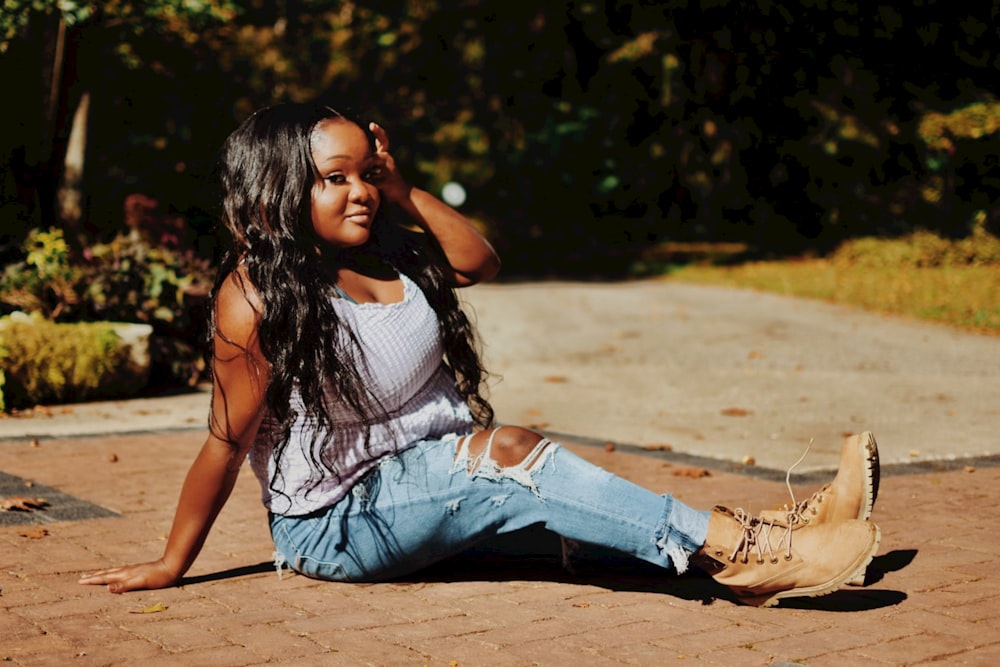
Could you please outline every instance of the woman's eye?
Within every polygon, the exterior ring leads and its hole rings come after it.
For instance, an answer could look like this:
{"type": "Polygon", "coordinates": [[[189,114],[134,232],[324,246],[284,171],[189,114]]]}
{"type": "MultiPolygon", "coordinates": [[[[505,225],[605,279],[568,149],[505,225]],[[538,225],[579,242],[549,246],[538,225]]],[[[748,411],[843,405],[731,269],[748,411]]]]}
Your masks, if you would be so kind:
{"type": "Polygon", "coordinates": [[[383,169],[380,167],[375,167],[365,172],[364,176],[365,180],[369,181],[373,181],[379,179],[383,174],[383,169]]]}
{"type": "Polygon", "coordinates": [[[347,181],[343,174],[332,174],[328,176],[324,179],[333,184],[341,184],[347,181]]]}

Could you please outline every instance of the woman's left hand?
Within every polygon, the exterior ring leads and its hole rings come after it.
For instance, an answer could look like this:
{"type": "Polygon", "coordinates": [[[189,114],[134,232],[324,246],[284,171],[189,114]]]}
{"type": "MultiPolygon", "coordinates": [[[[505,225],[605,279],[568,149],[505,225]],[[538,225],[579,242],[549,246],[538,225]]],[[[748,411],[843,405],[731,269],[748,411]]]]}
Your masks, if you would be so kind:
{"type": "Polygon", "coordinates": [[[399,203],[409,197],[412,186],[403,178],[393,157],[389,151],[389,141],[388,136],[384,128],[374,122],[369,122],[369,128],[374,136],[376,149],[375,156],[381,167],[381,173],[373,181],[386,199],[392,202],[399,203]]]}

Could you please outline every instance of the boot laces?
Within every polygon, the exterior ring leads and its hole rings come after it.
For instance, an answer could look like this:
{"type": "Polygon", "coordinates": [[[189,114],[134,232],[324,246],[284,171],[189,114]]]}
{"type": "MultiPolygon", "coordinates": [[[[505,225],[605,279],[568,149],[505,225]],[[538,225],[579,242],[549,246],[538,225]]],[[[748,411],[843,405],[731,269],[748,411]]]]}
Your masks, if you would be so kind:
{"type": "Polygon", "coordinates": [[[734,562],[738,559],[745,564],[749,561],[751,554],[756,554],[756,561],[760,564],[764,563],[766,558],[773,563],[777,563],[779,558],[778,553],[784,546],[784,558],[790,561],[792,557],[792,537],[793,533],[791,524],[782,524],[749,514],[741,508],[736,508],[733,512],[733,516],[742,528],[741,535],[729,557],[730,562],[734,562]],[[776,543],[772,542],[775,530],[782,531],[776,543]]]}
{"type": "Polygon", "coordinates": [[[786,514],[786,522],[791,526],[801,523],[808,523],[809,517],[805,515],[809,509],[813,515],[817,513],[813,506],[820,502],[824,493],[829,489],[829,484],[825,485],[814,493],[806,500],[797,503],[790,481],[791,473],[807,456],[814,439],[810,439],[809,445],[800,457],[786,470],[786,485],[792,504],[785,504],[782,509],[786,514]]]}
{"type": "Polygon", "coordinates": [[[791,501],[782,508],[785,513],[785,521],[781,522],[749,514],[741,508],[736,508],[733,512],[733,516],[741,526],[742,532],[729,558],[732,563],[738,559],[744,564],[748,562],[751,554],[756,554],[757,563],[764,563],[765,557],[773,563],[778,563],[778,552],[784,547],[784,559],[792,560],[792,538],[794,526],[808,522],[807,512],[816,513],[813,505],[821,501],[823,495],[829,489],[829,485],[825,485],[805,500],[797,502],[790,481],[792,471],[806,458],[813,443],[811,438],[809,444],[801,456],[787,469],[785,482],[791,501]],[[781,533],[777,542],[773,543],[774,534],[776,530],[781,533]]]}

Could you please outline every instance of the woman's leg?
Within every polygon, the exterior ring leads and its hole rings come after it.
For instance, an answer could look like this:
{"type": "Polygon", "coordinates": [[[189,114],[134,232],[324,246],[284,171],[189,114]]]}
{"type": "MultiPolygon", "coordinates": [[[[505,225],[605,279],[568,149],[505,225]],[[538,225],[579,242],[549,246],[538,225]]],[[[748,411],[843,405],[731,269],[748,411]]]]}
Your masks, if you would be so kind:
{"type": "MultiPolygon", "coordinates": [[[[827,521],[803,523],[798,512],[790,509],[784,519],[748,515],[741,509],[716,508],[710,513],[694,511],[669,496],[658,496],[586,462],[529,430],[512,427],[503,430],[453,441],[424,443],[387,459],[343,501],[318,517],[272,519],[272,534],[281,559],[306,575],[341,581],[371,581],[405,574],[461,551],[488,537],[540,524],[567,538],[612,548],[662,566],[685,570],[689,557],[747,604],[771,606],[783,598],[826,595],[861,577],[879,547],[880,532],[875,524],[857,518],[837,520],[835,510],[827,521]]],[[[855,492],[836,495],[836,503],[856,506],[855,492]]],[[[854,466],[867,464],[862,457],[848,457],[854,466]]]]}
{"type": "Polygon", "coordinates": [[[697,551],[705,541],[710,513],[693,510],[667,495],[661,496],[603,470],[533,432],[515,427],[507,427],[451,441],[422,443],[385,460],[349,496],[325,513],[307,518],[274,517],[271,528],[280,555],[293,568],[309,576],[344,581],[369,581],[402,575],[462,551],[490,537],[539,524],[565,538],[610,548],[665,567],[686,570],[688,556],[697,551]]]}

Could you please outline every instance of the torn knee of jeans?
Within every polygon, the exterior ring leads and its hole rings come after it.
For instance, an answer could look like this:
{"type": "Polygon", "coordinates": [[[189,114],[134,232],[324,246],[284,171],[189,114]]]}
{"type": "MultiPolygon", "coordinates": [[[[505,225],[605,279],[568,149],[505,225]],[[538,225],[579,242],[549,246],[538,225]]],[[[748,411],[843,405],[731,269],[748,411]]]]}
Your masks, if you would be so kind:
{"type": "Polygon", "coordinates": [[[542,498],[533,479],[533,474],[542,469],[552,456],[558,445],[547,438],[542,438],[522,461],[514,465],[502,466],[493,459],[492,454],[493,439],[500,429],[498,428],[491,433],[490,437],[482,451],[475,455],[470,454],[469,446],[472,436],[466,436],[458,441],[456,456],[451,472],[455,473],[463,469],[471,478],[482,478],[498,481],[502,479],[510,479],[530,489],[538,498],[542,498]]]}

